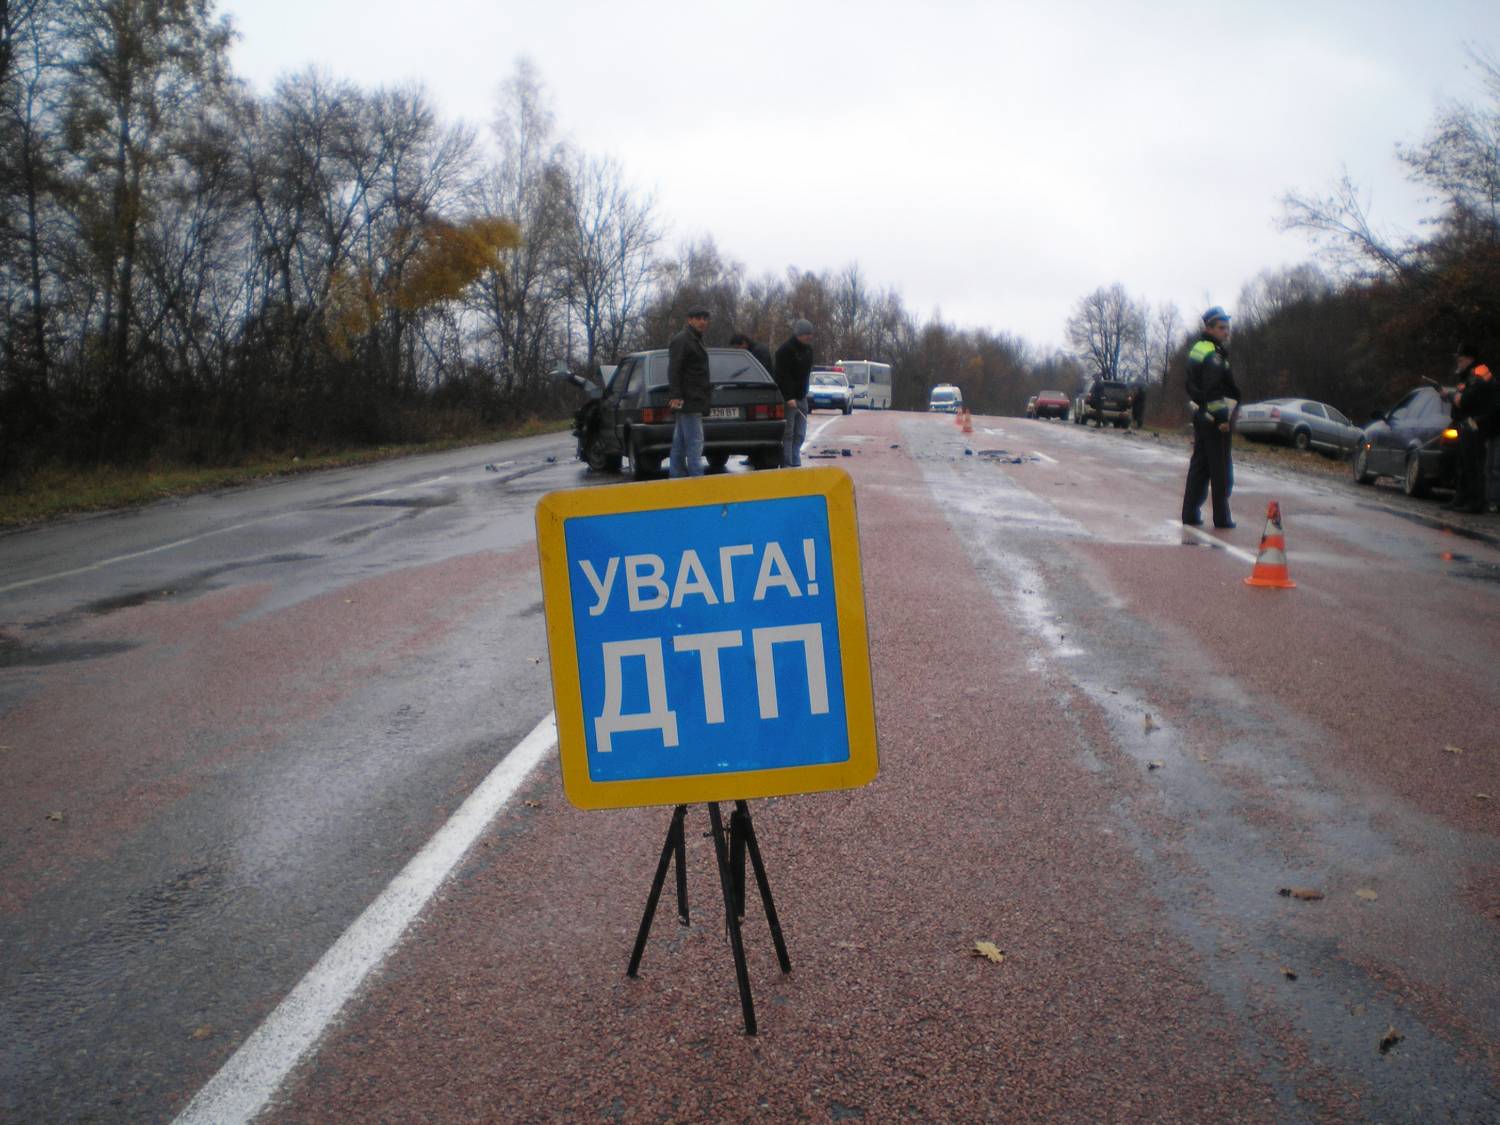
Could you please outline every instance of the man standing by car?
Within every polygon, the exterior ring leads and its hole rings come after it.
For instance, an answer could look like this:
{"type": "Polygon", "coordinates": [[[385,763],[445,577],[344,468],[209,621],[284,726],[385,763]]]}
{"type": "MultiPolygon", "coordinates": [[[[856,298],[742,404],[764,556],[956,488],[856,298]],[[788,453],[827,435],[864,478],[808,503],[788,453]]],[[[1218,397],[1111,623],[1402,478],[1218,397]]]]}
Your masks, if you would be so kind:
{"type": "Polygon", "coordinates": [[[749,336],[742,333],[736,333],[730,337],[728,346],[735,348],[741,348],[749,352],[766,370],[768,374],[774,371],[774,360],[768,347],[754,340],[749,336]]]}
{"type": "Polygon", "coordinates": [[[1228,501],[1232,486],[1231,427],[1233,413],[1241,396],[1229,365],[1227,348],[1231,318],[1222,307],[1213,306],[1202,315],[1203,331],[1188,355],[1186,383],[1191,406],[1194,442],[1187,475],[1181,513],[1182,524],[1200,527],[1202,504],[1211,488],[1213,523],[1217,529],[1234,528],[1228,501]]]}
{"type": "Polygon", "coordinates": [[[1477,347],[1467,343],[1460,343],[1455,358],[1458,386],[1451,396],[1453,423],[1459,432],[1459,467],[1457,487],[1453,499],[1443,508],[1477,514],[1487,511],[1487,448],[1500,420],[1500,407],[1492,374],[1487,366],[1478,362],[1477,347]]]}
{"type": "Polygon", "coordinates": [[[702,337],[710,321],[709,311],[702,306],[689,309],[684,328],[670,340],[668,365],[669,405],[673,408],[675,421],[669,463],[669,477],[703,476],[703,415],[709,409],[711,389],[708,356],[702,337]]]}
{"type": "Polygon", "coordinates": [[[774,358],[774,376],[786,404],[786,418],[783,443],[783,467],[800,467],[800,450],[806,435],[806,403],[813,364],[813,325],[805,319],[799,319],[794,323],[791,336],[778,348],[774,358]]]}

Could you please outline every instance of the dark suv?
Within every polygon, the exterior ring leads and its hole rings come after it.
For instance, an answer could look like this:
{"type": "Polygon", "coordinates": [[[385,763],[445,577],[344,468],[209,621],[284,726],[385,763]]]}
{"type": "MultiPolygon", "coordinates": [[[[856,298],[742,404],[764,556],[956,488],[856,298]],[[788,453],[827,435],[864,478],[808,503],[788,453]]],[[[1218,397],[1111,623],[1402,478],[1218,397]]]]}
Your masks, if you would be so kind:
{"type": "MultiPolygon", "coordinates": [[[[667,385],[668,352],[665,348],[631,354],[622,360],[602,390],[581,376],[571,375],[569,379],[589,392],[591,400],[576,412],[573,432],[578,440],[577,456],[596,471],[618,472],[627,456],[637,480],[658,473],[670,449],[675,422],[667,385]]],[[[733,454],[747,455],[757,470],[780,467],[785,405],[780,392],[770,374],[750,353],[742,349],[708,348],[711,388],[710,410],[704,417],[704,454],[710,468],[722,469],[733,454]]]]}

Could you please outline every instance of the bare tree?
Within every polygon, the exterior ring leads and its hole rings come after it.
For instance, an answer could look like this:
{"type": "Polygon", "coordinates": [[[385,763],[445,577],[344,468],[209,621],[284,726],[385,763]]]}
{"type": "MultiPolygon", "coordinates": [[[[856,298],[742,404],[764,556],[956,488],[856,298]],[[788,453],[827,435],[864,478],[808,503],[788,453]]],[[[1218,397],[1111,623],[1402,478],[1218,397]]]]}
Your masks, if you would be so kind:
{"type": "Polygon", "coordinates": [[[616,357],[639,324],[655,270],[654,251],[660,239],[651,198],[638,199],[626,184],[621,166],[612,158],[577,156],[571,165],[571,189],[567,198],[568,233],[562,263],[565,274],[565,290],[571,314],[584,334],[583,369],[592,372],[601,357],[616,357]]]}
{"type": "Polygon", "coordinates": [[[1144,304],[1131,299],[1121,283],[1117,282],[1107,288],[1101,287],[1081,299],[1066,325],[1066,337],[1077,353],[1108,379],[1122,379],[1141,372],[1143,347],[1147,338],[1146,325],[1147,315],[1144,304]]]}

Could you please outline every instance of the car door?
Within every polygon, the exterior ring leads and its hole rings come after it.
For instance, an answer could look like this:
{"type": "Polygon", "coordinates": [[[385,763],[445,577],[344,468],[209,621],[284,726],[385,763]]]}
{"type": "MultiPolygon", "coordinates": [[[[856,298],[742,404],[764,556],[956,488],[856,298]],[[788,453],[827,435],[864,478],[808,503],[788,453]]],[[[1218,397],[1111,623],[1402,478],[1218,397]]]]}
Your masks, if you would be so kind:
{"type": "Polygon", "coordinates": [[[1325,403],[1325,407],[1333,434],[1334,441],[1338,449],[1346,451],[1352,449],[1356,444],[1359,438],[1358,428],[1348,418],[1335,408],[1325,403]]]}
{"type": "Polygon", "coordinates": [[[623,438],[625,401],[632,381],[637,380],[643,362],[638,358],[632,357],[622,362],[606,390],[601,405],[601,426],[610,436],[611,452],[624,452],[623,438]]]}
{"type": "Polygon", "coordinates": [[[1371,428],[1372,445],[1366,460],[1370,470],[1381,474],[1400,476],[1404,471],[1404,465],[1407,436],[1412,429],[1418,409],[1419,390],[1412,390],[1385,416],[1384,422],[1371,428]]]}
{"type": "Polygon", "coordinates": [[[1310,431],[1310,440],[1312,445],[1325,448],[1333,444],[1334,439],[1325,410],[1321,404],[1310,401],[1305,401],[1299,404],[1310,431]]]}

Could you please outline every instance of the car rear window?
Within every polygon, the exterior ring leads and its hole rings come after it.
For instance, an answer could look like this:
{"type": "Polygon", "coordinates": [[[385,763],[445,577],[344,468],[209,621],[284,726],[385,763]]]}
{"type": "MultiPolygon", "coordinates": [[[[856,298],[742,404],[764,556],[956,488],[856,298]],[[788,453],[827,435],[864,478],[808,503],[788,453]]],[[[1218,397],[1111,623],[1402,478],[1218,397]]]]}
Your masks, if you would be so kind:
{"type": "MultiPolygon", "coordinates": [[[[746,351],[724,352],[710,351],[709,356],[710,378],[712,383],[765,384],[773,383],[773,379],[763,366],[746,351]]],[[[648,387],[659,387],[667,384],[668,357],[664,352],[649,356],[647,383],[648,387]]]]}

